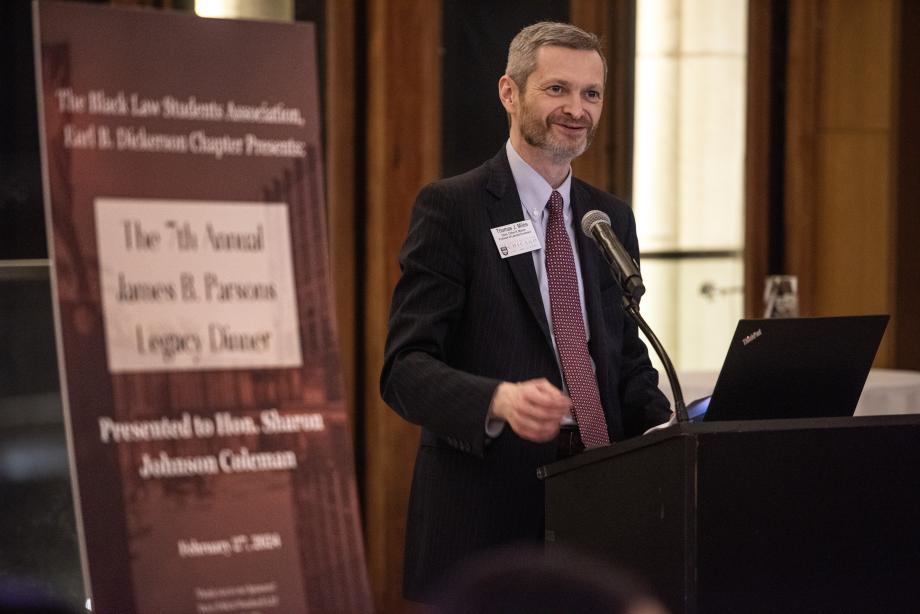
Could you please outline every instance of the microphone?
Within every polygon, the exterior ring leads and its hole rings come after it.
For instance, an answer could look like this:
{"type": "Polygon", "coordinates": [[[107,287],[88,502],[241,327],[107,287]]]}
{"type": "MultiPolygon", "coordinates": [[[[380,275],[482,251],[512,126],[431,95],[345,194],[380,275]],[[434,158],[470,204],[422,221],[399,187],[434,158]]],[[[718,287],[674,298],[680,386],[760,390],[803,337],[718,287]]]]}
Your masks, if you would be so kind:
{"type": "Polygon", "coordinates": [[[639,312],[639,300],[646,291],[636,263],[617,238],[611,226],[609,216],[598,210],[592,210],[583,216],[581,226],[583,233],[594,240],[603,254],[614,277],[619,283],[623,291],[623,309],[638,325],[660,358],[669,380],[674,398],[674,409],[678,422],[689,422],[681,387],[674,367],[662,344],[639,312]]]}
{"type": "Polygon", "coordinates": [[[581,228],[584,234],[593,239],[603,254],[615,279],[619,282],[626,299],[633,303],[637,304],[645,292],[645,288],[636,263],[615,235],[610,223],[610,218],[604,213],[598,210],[592,210],[584,215],[581,222],[581,228]]]}

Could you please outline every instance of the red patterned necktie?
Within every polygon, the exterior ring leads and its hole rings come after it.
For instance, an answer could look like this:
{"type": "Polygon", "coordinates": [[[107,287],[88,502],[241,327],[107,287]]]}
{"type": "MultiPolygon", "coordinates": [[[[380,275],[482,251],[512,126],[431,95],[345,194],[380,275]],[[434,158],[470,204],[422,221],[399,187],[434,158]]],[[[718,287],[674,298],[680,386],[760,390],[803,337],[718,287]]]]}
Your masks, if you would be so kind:
{"type": "Polygon", "coordinates": [[[561,362],[564,379],[573,404],[572,410],[580,432],[582,440],[586,447],[595,447],[609,444],[609,438],[594,371],[589,356],[585,327],[579,298],[578,283],[572,248],[563,217],[563,199],[558,191],[553,191],[548,203],[549,217],[547,226],[545,260],[548,279],[553,333],[561,362]]]}

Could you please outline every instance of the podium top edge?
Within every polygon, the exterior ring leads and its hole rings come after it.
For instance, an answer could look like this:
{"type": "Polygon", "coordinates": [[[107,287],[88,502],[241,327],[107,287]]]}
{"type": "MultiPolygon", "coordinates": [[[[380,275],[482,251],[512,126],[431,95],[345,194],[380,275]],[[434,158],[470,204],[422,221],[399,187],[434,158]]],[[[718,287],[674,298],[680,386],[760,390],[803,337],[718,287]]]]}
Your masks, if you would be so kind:
{"type": "Polygon", "coordinates": [[[920,414],[900,414],[892,415],[766,420],[705,422],[693,423],[678,423],[652,433],[586,451],[575,456],[537,468],[537,477],[544,480],[576,469],[580,467],[602,461],[676,438],[729,433],[740,433],[770,431],[788,431],[913,426],[920,426],[920,414]]]}

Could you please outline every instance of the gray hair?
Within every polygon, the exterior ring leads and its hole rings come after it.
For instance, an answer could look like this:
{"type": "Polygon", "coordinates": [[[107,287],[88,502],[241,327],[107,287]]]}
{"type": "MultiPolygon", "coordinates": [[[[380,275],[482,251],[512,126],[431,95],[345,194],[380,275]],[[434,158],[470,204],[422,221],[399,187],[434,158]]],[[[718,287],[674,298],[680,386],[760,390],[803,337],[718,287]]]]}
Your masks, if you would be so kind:
{"type": "Polygon", "coordinates": [[[510,44],[505,74],[513,80],[519,88],[524,88],[529,75],[536,69],[537,53],[541,46],[556,46],[579,50],[592,50],[597,52],[603,61],[605,80],[607,71],[607,62],[600,41],[597,36],[571,24],[555,22],[540,22],[523,28],[515,37],[510,44]]]}

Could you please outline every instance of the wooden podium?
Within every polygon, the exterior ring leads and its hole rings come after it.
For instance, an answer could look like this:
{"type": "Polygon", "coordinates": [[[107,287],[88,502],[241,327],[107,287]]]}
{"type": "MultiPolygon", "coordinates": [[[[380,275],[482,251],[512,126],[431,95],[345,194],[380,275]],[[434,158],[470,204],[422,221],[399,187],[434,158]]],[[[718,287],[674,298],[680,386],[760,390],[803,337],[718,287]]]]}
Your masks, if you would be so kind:
{"type": "Polygon", "coordinates": [[[589,452],[539,469],[546,484],[546,539],[548,551],[561,544],[601,555],[643,576],[674,614],[920,612],[920,416],[873,417],[707,423],[675,425],[656,433],[589,452]]]}

